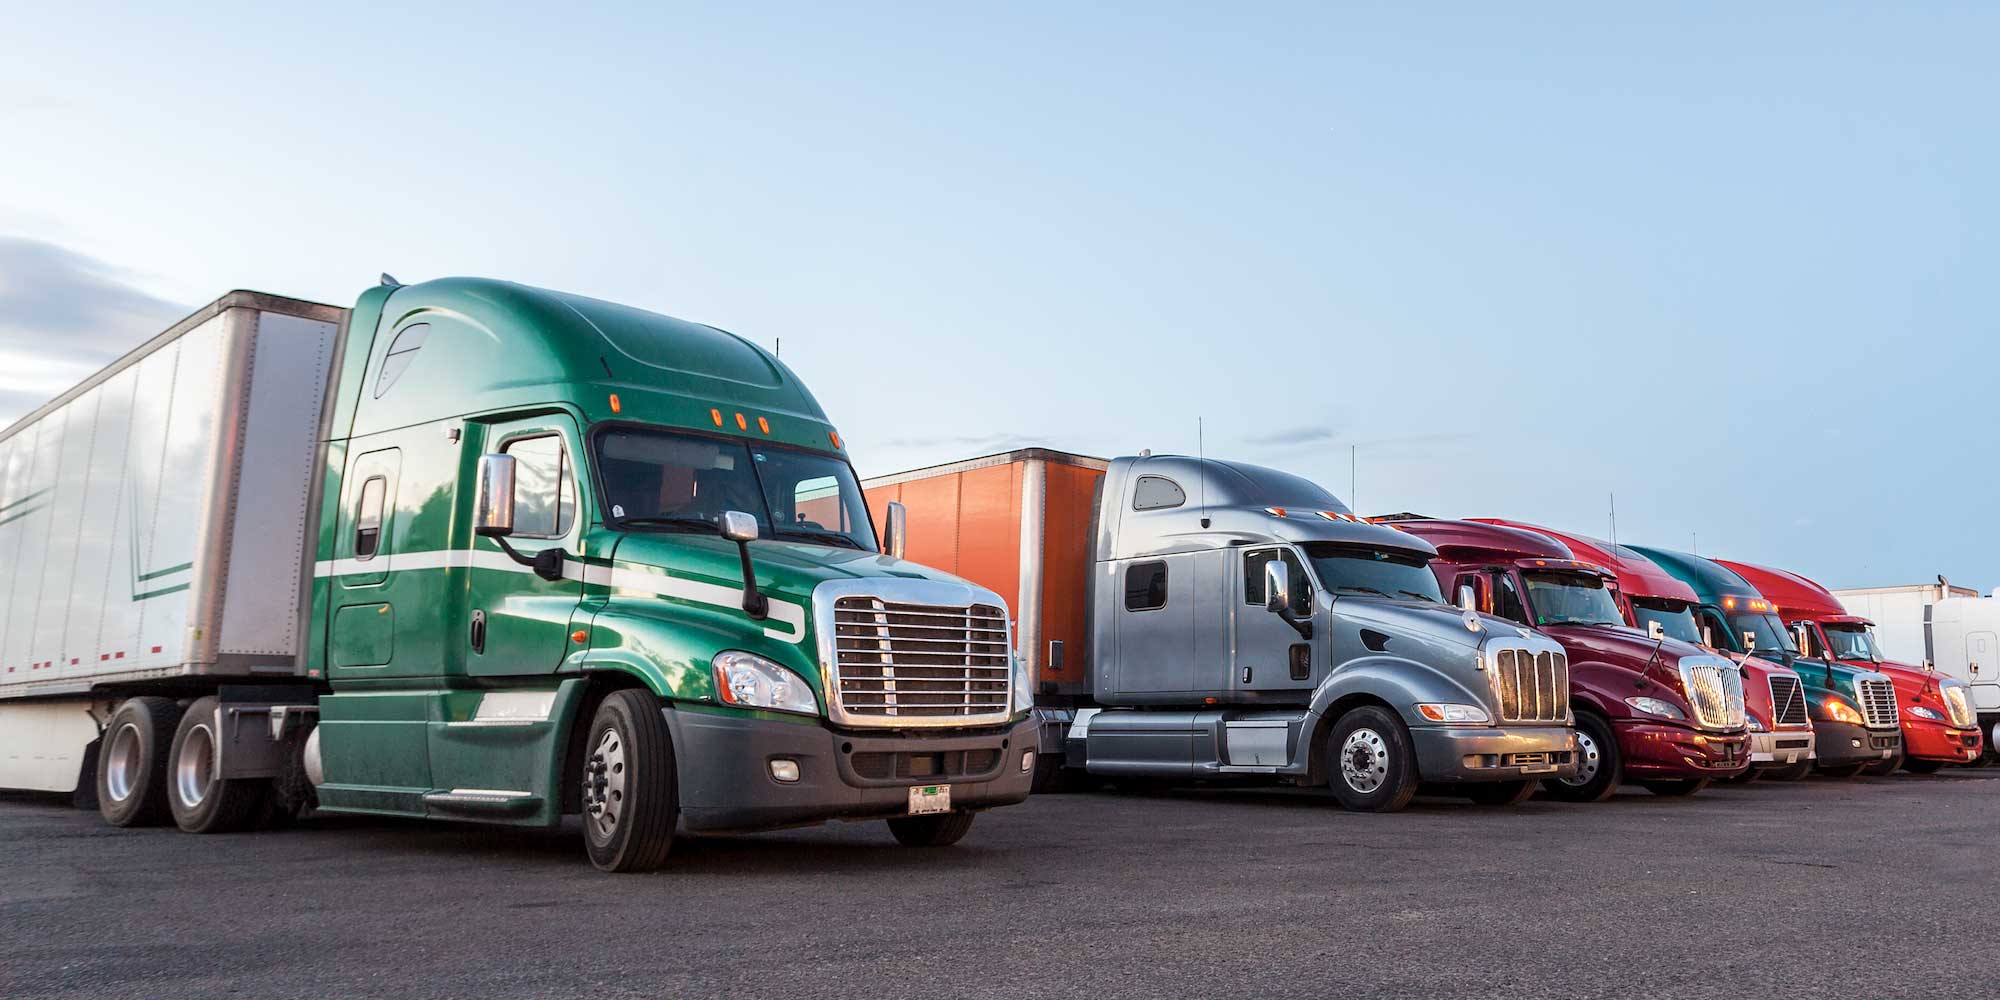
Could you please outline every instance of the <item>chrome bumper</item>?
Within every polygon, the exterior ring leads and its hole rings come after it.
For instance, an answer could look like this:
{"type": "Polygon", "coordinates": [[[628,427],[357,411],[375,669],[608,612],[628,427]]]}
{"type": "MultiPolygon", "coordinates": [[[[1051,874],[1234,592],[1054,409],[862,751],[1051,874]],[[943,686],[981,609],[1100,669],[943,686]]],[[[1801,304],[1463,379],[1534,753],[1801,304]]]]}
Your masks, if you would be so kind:
{"type": "Polygon", "coordinates": [[[1816,759],[1816,734],[1810,729],[1788,729],[1778,731],[1754,732],[1750,734],[1750,759],[1752,766],[1786,766],[1816,759]],[[1802,741],[1803,747],[1795,745],[1802,741]]]}

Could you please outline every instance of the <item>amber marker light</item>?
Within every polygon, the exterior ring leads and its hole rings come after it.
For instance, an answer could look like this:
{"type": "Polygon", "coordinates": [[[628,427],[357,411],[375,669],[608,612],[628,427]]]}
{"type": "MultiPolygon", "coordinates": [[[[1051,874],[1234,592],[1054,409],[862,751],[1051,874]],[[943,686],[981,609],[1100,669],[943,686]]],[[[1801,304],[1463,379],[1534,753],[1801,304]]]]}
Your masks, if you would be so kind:
{"type": "Polygon", "coordinates": [[[588,631],[580,629],[570,633],[570,639],[573,643],[580,644],[586,643],[588,639],[588,631]]]}
{"type": "Polygon", "coordinates": [[[767,418],[761,416],[757,418],[757,423],[762,433],[768,436],[770,432],[770,427],[767,418]]]}
{"type": "Polygon", "coordinates": [[[739,412],[734,415],[735,422],[740,431],[747,431],[747,421],[743,414],[739,412]]]}
{"type": "Polygon", "coordinates": [[[1732,610],[1736,607],[1736,599],[1733,597],[1724,597],[1724,608],[1732,610]]]}
{"type": "Polygon", "coordinates": [[[832,445],[837,449],[843,448],[842,442],[840,436],[835,432],[829,431],[829,439],[832,445]]]}
{"type": "Polygon", "coordinates": [[[716,427],[721,427],[723,423],[719,409],[712,408],[710,412],[712,421],[716,427]]]}
{"type": "Polygon", "coordinates": [[[1287,509],[1280,507],[1267,507],[1265,510],[1276,517],[1283,518],[1287,517],[1287,509]]]}
{"type": "Polygon", "coordinates": [[[609,394],[609,404],[611,411],[615,414],[620,413],[622,409],[620,398],[616,393],[609,394]]]}

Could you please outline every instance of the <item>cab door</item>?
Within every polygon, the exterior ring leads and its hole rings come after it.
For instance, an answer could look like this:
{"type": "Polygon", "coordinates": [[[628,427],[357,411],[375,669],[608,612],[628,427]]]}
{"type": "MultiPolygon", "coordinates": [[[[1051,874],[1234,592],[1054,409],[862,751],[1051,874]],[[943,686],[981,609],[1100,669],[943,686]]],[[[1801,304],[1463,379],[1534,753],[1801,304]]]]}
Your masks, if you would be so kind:
{"type": "Polygon", "coordinates": [[[466,674],[490,677],[547,674],[556,671],[569,651],[572,623],[582,597],[581,547],[584,520],[576,459],[580,443],[575,422],[567,414],[553,414],[493,425],[488,431],[485,450],[511,456],[515,461],[514,533],[506,540],[525,557],[551,547],[561,547],[568,556],[564,578],[550,581],[508,558],[493,540],[475,537],[468,593],[466,674]]]}
{"type": "Polygon", "coordinates": [[[1222,591],[1234,596],[1232,688],[1241,691],[1311,690],[1324,675],[1324,659],[1315,652],[1324,639],[1316,630],[1313,640],[1304,639],[1283,617],[1266,609],[1265,566],[1275,559],[1287,564],[1292,591],[1291,612],[1296,619],[1313,622],[1317,599],[1313,579],[1295,550],[1288,546],[1272,545],[1239,548],[1235,584],[1222,591]]]}

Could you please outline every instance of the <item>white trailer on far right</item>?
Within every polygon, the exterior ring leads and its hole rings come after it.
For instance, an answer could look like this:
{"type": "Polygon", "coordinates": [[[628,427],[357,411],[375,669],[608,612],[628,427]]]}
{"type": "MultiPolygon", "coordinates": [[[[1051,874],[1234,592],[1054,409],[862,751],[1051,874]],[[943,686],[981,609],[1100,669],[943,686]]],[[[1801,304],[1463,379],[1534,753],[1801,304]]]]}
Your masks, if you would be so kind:
{"type": "Polygon", "coordinates": [[[2000,588],[1987,597],[1970,588],[1951,585],[1941,577],[1933,584],[1836,590],[1835,594],[1850,613],[1871,620],[1882,656],[1893,661],[1928,664],[1944,676],[1961,679],[1970,685],[1982,728],[1988,729],[1989,760],[2000,741],[2000,588]]]}

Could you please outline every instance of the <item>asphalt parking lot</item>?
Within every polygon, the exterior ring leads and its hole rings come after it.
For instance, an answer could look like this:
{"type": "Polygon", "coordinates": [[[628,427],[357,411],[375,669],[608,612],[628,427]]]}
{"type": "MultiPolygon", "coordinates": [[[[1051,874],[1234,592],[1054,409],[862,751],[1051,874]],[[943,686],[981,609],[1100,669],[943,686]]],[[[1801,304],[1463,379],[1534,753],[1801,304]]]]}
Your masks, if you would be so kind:
{"type": "Polygon", "coordinates": [[[679,843],[670,870],[651,876],[601,876],[583,858],[575,829],[537,833],[320,815],[289,831],[202,838],[165,829],[119,830],[47,798],[0,797],[0,997],[722,996],[1224,997],[1292,994],[1426,997],[1659,996],[1993,996],[2000,984],[1985,953],[2000,906],[2000,865],[1991,846],[2000,811],[2000,769],[1853,781],[1716,787],[1691,800],[1664,800],[1634,789],[1595,807],[1537,801],[1512,809],[1480,809],[1437,798],[1390,817],[1342,813],[1320,792],[1228,790],[1049,796],[983,817],[959,847],[925,852],[897,847],[879,822],[679,843]]]}

